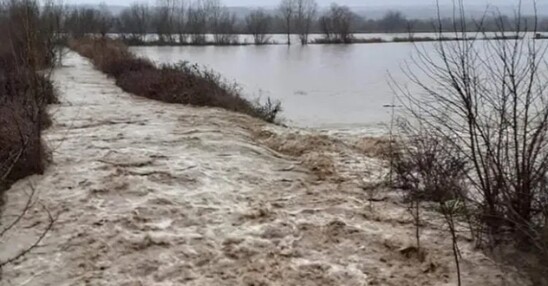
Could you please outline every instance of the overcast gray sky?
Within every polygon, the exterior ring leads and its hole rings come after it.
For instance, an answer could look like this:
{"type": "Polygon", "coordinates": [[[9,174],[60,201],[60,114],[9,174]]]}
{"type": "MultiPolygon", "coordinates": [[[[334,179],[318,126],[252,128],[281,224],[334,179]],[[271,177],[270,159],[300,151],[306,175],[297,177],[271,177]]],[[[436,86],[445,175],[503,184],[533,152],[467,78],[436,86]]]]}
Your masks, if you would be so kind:
{"type": "MultiPolygon", "coordinates": [[[[435,3],[435,0],[317,0],[321,6],[328,6],[330,3],[335,2],[339,4],[353,6],[401,6],[424,5],[429,5],[435,3]]],[[[223,0],[223,3],[228,6],[275,6],[280,0],[223,0]]],[[[135,0],[65,0],[64,2],[68,4],[98,4],[103,2],[109,5],[127,5],[135,0]]],[[[465,3],[476,5],[485,5],[488,3],[499,5],[504,5],[516,3],[519,1],[517,0],[465,0],[465,3]]],[[[440,0],[440,3],[451,3],[451,0],[440,0]]],[[[148,0],[149,4],[153,4],[155,0],[148,0]]],[[[146,0],[145,1],[141,0],[140,2],[147,2],[146,0]]]]}

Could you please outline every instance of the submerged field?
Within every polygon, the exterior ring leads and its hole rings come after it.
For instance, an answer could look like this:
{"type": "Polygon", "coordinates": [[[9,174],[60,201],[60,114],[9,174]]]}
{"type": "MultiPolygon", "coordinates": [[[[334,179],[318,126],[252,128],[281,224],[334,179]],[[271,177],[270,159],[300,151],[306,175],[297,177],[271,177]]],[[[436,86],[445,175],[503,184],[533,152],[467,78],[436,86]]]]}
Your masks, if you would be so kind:
{"type": "Polygon", "coordinates": [[[408,44],[372,44],[347,46],[335,45],[311,45],[306,47],[296,46],[270,46],[256,47],[252,46],[230,47],[132,47],[131,50],[137,54],[148,58],[158,63],[175,63],[187,60],[202,66],[215,70],[228,80],[240,84],[244,94],[250,98],[263,98],[270,97],[281,101],[283,105],[282,115],[290,125],[305,127],[328,128],[360,128],[369,133],[382,132],[382,125],[390,120],[390,109],[382,107],[392,103],[394,94],[388,84],[389,72],[398,80],[405,81],[399,65],[412,54],[414,47],[408,44]],[[386,52],[391,56],[384,56],[386,52]]]}

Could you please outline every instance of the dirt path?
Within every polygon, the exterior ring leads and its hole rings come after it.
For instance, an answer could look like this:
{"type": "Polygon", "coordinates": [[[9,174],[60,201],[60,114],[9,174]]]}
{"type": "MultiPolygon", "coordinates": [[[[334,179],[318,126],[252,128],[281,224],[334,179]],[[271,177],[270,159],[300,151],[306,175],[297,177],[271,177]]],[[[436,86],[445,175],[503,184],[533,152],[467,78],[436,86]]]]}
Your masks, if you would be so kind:
{"type": "MultiPolygon", "coordinates": [[[[445,234],[433,227],[423,232],[427,256],[424,261],[399,251],[412,243],[413,231],[404,209],[392,193],[379,194],[384,200],[370,205],[370,194],[359,187],[361,180],[373,182],[381,169],[379,161],[346,150],[344,144],[335,144],[331,154],[308,153],[293,157],[282,155],[256,142],[257,131],[264,129],[283,138],[293,131],[263,124],[248,117],[219,110],[172,105],[129,96],[80,57],[70,52],[64,60],[64,66],[55,72],[54,79],[61,93],[61,104],[52,108],[54,126],[46,133],[46,140],[53,152],[53,163],[44,175],[20,181],[8,191],[1,221],[4,226],[13,220],[24,206],[31,183],[37,191],[37,201],[46,206],[58,219],[40,246],[21,259],[3,269],[2,285],[352,285],[455,285],[453,262],[445,234]],[[319,180],[309,170],[323,160],[332,160],[338,179],[319,180]]],[[[512,275],[497,269],[491,261],[463,242],[465,285],[501,285],[503,279],[511,285],[524,284],[512,275]]],[[[0,244],[0,258],[4,259],[29,245],[45,226],[47,220],[41,205],[35,202],[22,221],[0,244]]]]}

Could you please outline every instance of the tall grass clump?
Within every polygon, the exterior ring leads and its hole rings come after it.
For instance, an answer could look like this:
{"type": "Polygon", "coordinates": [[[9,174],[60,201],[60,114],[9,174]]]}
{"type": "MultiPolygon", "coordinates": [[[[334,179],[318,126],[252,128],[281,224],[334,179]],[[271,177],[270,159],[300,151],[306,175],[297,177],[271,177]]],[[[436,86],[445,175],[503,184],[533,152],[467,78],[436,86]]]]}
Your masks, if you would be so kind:
{"type": "Polygon", "coordinates": [[[56,101],[54,90],[48,76],[47,69],[51,67],[55,61],[55,26],[50,17],[46,17],[44,11],[55,6],[50,4],[40,7],[38,2],[30,0],[17,1],[12,0],[0,2],[0,34],[3,38],[0,42],[0,192],[8,187],[11,182],[29,175],[44,172],[46,154],[41,139],[41,131],[50,125],[50,120],[46,111],[46,105],[56,101]]]}
{"type": "Polygon", "coordinates": [[[247,100],[241,96],[238,87],[223,80],[220,75],[208,70],[201,69],[197,66],[186,63],[174,64],[165,64],[158,67],[146,59],[139,58],[132,54],[122,42],[106,38],[92,38],[88,37],[70,41],[70,47],[83,56],[89,58],[97,68],[115,79],[117,85],[127,92],[153,99],[170,103],[190,104],[196,106],[205,106],[222,108],[227,110],[246,114],[270,122],[275,122],[277,114],[282,110],[279,102],[273,103],[269,99],[265,105],[247,100]]]}

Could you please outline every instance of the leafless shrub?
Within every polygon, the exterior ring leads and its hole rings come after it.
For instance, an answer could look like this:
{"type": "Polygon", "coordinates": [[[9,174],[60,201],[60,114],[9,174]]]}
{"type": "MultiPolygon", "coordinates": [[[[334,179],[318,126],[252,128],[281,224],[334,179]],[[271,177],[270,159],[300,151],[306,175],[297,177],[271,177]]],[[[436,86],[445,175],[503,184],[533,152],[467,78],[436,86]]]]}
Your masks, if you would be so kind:
{"type": "Polygon", "coordinates": [[[148,27],[150,23],[150,8],[145,4],[132,4],[131,6],[123,10],[118,17],[118,22],[119,28],[122,33],[130,35],[130,40],[145,41],[148,27]]]}
{"type": "Polygon", "coordinates": [[[296,2],[295,7],[296,5],[295,20],[296,28],[302,45],[306,45],[309,41],[308,38],[313,25],[316,21],[318,6],[315,0],[295,0],[296,2]]]}
{"type": "Polygon", "coordinates": [[[247,16],[245,21],[246,23],[246,29],[248,33],[252,34],[254,39],[254,43],[258,45],[262,45],[268,43],[269,39],[267,35],[272,19],[263,9],[258,9],[253,11],[247,16]]]}
{"type": "Polygon", "coordinates": [[[409,130],[410,127],[403,127],[402,130],[406,130],[405,134],[413,136],[406,136],[405,147],[395,154],[394,162],[395,174],[395,186],[407,191],[408,211],[412,218],[415,229],[415,237],[418,250],[421,246],[420,229],[424,225],[421,217],[423,202],[435,202],[438,206],[438,210],[442,215],[452,240],[451,248],[454,256],[458,283],[461,286],[461,267],[460,262],[461,256],[458,241],[459,232],[463,229],[468,229],[473,238],[481,239],[481,233],[477,236],[480,228],[474,209],[467,205],[468,191],[467,186],[467,172],[470,168],[469,163],[454,147],[452,143],[443,138],[436,137],[419,130],[409,130]],[[463,222],[466,228],[462,227],[463,222]]]}
{"type": "Polygon", "coordinates": [[[75,50],[84,56],[89,57],[98,68],[116,79],[116,84],[126,91],[138,95],[166,102],[188,104],[199,106],[207,106],[223,108],[227,110],[243,113],[271,122],[275,121],[277,115],[281,110],[279,103],[274,103],[269,100],[264,104],[254,103],[241,96],[238,86],[224,81],[220,75],[214,72],[202,69],[197,66],[184,63],[176,65],[164,65],[157,67],[148,61],[136,57],[128,51],[126,46],[119,41],[104,39],[94,39],[88,38],[70,42],[71,48],[75,50]]]}
{"type": "Polygon", "coordinates": [[[438,202],[443,202],[464,196],[463,183],[465,179],[466,160],[460,157],[451,149],[451,145],[442,138],[430,137],[428,134],[420,133],[418,135],[408,138],[404,150],[394,159],[395,182],[396,186],[408,191],[408,199],[412,201],[416,200],[438,202]]]}
{"type": "MultiPolygon", "coordinates": [[[[500,15],[499,30],[496,37],[479,41],[463,32],[468,30],[462,1],[456,1],[457,10],[453,28],[455,36],[463,40],[454,42],[437,41],[432,52],[426,51],[425,46],[417,46],[417,54],[404,69],[416,90],[411,91],[402,85],[396,85],[400,98],[408,113],[408,126],[412,126],[404,136],[408,147],[401,167],[399,179],[411,189],[432,188],[428,193],[437,196],[425,198],[443,202],[460,201],[464,207],[467,219],[478,245],[487,243],[491,246],[510,242],[526,251],[533,251],[544,257],[548,257],[548,250],[540,232],[545,229],[548,191],[546,176],[548,169],[548,95],[546,88],[546,65],[544,57],[547,47],[527,35],[536,32],[536,20],[528,24],[523,22],[519,10],[516,14],[515,25],[510,27],[500,15]],[[513,36],[508,38],[508,29],[513,36]]],[[[449,224],[454,224],[454,215],[443,212],[449,224]]],[[[439,39],[444,28],[439,20],[439,39]]],[[[482,31],[482,22],[480,18],[477,30],[482,31]]]]}
{"type": "Polygon", "coordinates": [[[279,5],[278,10],[280,17],[282,21],[282,25],[284,30],[287,35],[287,44],[291,46],[291,37],[293,25],[293,21],[295,14],[296,9],[295,0],[282,0],[279,5]]]}
{"type": "Polygon", "coordinates": [[[208,19],[207,10],[205,4],[201,1],[191,2],[191,5],[188,10],[188,17],[186,26],[190,36],[190,40],[192,44],[198,45],[205,44],[207,40],[206,36],[208,24],[208,19]]]}
{"type": "MultiPolygon", "coordinates": [[[[46,104],[56,102],[53,88],[48,78],[46,69],[54,64],[56,55],[55,48],[61,21],[61,9],[50,2],[45,3],[41,9],[36,1],[28,0],[11,0],[0,3],[0,33],[2,37],[0,44],[0,195],[3,200],[3,193],[13,181],[35,173],[43,173],[45,153],[41,139],[41,130],[49,125],[49,118],[45,110],[46,104]]],[[[44,208],[50,219],[46,228],[42,231],[33,244],[23,249],[19,253],[0,262],[0,268],[15,261],[29,252],[36,247],[50,230],[54,220],[48,210],[44,208]]],[[[35,192],[34,188],[30,186],[32,191],[24,208],[19,216],[0,230],[0,239],[17,225],[32,206],[35,192]]]]}
{"type": "Polygon", "coordinates": [[[206,12],[208,16],[208,21],[209,29],[213,34],[213,39],[215,44],[220,45],[226,45],[235,43],[238,41],[236,25],[236,16],[230,12],[226,6],[222,5],[220,0],[206,0],[206,12]]]}
{"type": "Polygon", "coordinates": [[[352,28],[356,19],[356,15],[351,11],[349,7],[345,6],[340,6],[336,4],[332,4],[329,10],[319,19],[320,25],[324,38],[322,42],[337,43],[351,43],[353,40],[352,28]]]}
{"type": "Polygon", "coordinates": [[[174,43],[174,36],[177,29],[176,17],[177,9],[177,4],[176,0],[156,0],[156,6],[153,15],[152,24],[158,36],[160,43],[174,43]]]}
{"type": "Polygon", "coordinates": [[[88,35],[94,35],[98,34],[104,36],[111,31],[114,25],[114,20],[112,15],[106,6],[102,6],[100,9],[92,8],[80,8],[72,10],[67,17],[65,27],[66,32],[76,39],[88,35]]]}

